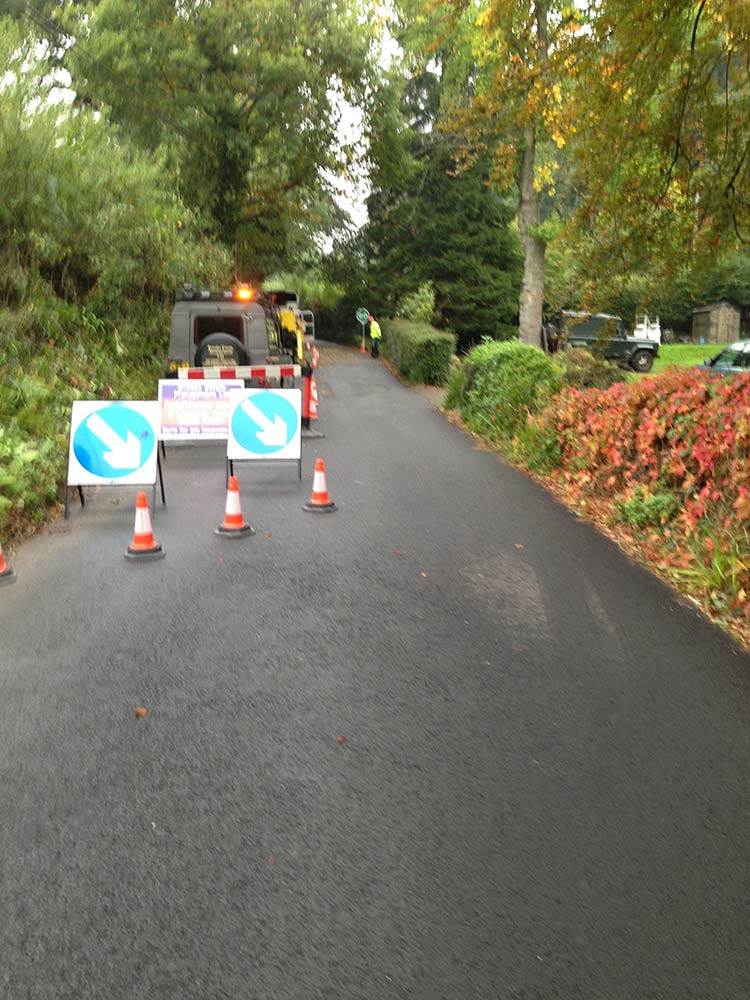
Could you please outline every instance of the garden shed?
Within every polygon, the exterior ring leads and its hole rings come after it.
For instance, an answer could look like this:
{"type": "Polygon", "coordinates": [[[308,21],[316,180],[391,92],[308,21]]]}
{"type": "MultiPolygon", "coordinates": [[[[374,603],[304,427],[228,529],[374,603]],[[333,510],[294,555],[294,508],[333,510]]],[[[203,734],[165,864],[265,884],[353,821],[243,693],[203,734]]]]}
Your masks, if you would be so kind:
{"type": "Polygon", "coordinates": [[[728,301],[721,301],[716,303],[703,306],[693,310],[692,315],[692,341],[696,343],[704,343],[711,344],[732,342],[740,339],[741,311],[728,301]]]}

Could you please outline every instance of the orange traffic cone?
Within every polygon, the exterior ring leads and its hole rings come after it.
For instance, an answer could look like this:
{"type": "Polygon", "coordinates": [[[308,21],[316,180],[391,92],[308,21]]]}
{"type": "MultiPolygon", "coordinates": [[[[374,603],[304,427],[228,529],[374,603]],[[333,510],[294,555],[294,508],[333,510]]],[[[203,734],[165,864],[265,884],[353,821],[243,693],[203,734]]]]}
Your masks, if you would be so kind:
{"type": "Polygon", "coordinates": [[[155,540],[152,531],[146,493],[140,490],[137,495],[134,533],[132,541],[125,554],[125,558],[150,558],[154,559],[164,557],[166,553],[155,540]]]}
{"type": "Polygon", "coordinates": [[[324,462],[322,458],[316,458],[312,492],[309,502],[303,505],[303,509],[314,512],[331,512],[337,509],[335,503],[332,502],[327,491],[324,462]]]}
{"type": "Polygon", "coordinates": [[[12,567],[6,561],[3,555],[2,548],[0,545],[0,584],[13,583],[16,579],[16,575],[12,567]]]}
{"type": "Polygon", "coordinates": [[[243,520],[240,504],[238,481],[236,477],[232,475],[229,479],[224,520],[220,526],[215,529],[216,534],[234,537],[255,533],[254,529],[243,520]]]}

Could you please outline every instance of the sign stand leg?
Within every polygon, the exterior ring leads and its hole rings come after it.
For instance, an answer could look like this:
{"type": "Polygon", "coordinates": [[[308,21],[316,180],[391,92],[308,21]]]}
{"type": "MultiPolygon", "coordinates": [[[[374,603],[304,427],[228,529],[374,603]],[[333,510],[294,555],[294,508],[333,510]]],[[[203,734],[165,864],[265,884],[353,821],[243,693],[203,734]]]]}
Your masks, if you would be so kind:
{"type": "MultiPolygon", "coordinates": [[[[166,505],[164,484],[161,459],[157,451],[157,465],[158,475],[161,491],[162,506],[166,505]]],[[[154,494],[154,504],[156,499],[154,494]]]]}
{"type": "MultiPolygon", "coordinates": [[[[65,507],[64,519],[68,520],[70,511],[70,487],[66,484],[65,507]]],[[[78,484],[77,488],[81,505],[83,507],[85,507],[85,500],[82,487],[78,484]]]]}

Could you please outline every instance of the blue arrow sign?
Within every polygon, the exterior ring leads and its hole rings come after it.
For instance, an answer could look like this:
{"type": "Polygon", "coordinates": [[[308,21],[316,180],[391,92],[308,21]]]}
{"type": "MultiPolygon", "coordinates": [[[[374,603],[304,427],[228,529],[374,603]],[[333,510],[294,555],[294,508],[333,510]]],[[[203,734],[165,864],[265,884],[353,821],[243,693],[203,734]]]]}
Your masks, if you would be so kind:
{"type": "Polygon", "coordinates": [[[282,393],[269,390],[261,390],[244,397],[231,416],[231,434],[241,448],[250,453],[261,456],[271,456],[285,448],[290,444],[299,430],[299,415],[294,406],[282,393]]]}
{"type": "Polygon", "coordinates": [[[129,476],[146,463],[154,451],[156,444],[156,438],[150,422],[139,412],[124,405],[105,405],[88,415],[76,429],[72,444],[74,455],[81,467],[94,476],[112,480],[129,476]]]}

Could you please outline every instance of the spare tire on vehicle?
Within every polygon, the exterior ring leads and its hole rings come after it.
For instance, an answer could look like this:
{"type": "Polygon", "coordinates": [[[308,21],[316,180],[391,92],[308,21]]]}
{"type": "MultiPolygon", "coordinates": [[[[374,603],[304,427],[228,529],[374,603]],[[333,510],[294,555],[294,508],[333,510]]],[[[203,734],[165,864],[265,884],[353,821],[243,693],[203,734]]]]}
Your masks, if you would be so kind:
{"type": "Polygon", "coordinates": [[[229,333],[221,332],[216,332],[205,337],[198,346],[195,356],[195,367],[235,367],[249,365],[250,361],[246,350],[240,341],[229,333]]]}

